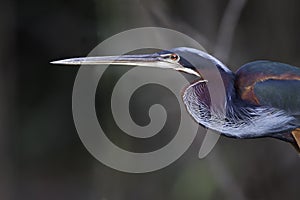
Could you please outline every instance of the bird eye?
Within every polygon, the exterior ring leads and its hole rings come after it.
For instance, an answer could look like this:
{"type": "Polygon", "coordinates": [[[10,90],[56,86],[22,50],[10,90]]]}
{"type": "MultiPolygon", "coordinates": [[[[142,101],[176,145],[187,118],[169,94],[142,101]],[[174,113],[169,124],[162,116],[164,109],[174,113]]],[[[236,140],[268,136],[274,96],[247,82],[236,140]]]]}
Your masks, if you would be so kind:
{"type": "Polygon", "coordinates": [[[170,57],[170,59],[174,61],[178,61],[179,57],[177,54],[171,54],[170,57]]]}

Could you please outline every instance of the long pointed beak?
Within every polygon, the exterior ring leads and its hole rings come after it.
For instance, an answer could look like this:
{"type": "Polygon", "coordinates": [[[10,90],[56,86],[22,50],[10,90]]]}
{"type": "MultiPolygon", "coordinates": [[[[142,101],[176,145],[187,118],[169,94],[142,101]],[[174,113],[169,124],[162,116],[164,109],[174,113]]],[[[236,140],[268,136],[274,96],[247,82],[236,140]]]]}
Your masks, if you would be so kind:
{"type": "Polygon", "coordinates": [[[141,66],[158,68],[169,69],[173,69],[179,71],[181,71],[201,77],[200,74],[190,69],[186,68],[185,68],[177,62],[170,61],[163,58],[158,54],[154,53],[155,54],[133,55],[110,56],[85,57],[73,58],[55,61],[51,62],[51,64],[74,65],[120,65],[141,66]]]}
{"type": "Polygon", "coordinates": [[[158,54],[145,54],[143,55],[132,55],[110,56],[105,56],[89,57],[85,57],[73,58],[55,61],[51,62],[53,64],[74,65],[120,65],[141,66],[155,67],[162,68],[170,68],[179,67],[177,63],[167,62],[161,58],[158,54]]]}

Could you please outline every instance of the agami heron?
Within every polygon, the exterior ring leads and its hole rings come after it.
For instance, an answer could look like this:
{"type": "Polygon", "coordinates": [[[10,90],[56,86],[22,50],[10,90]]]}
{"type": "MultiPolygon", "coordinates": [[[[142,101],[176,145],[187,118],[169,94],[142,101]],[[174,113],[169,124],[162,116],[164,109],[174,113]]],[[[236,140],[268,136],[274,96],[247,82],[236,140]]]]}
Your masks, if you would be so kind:
{"type": "Polygon", "coordinates": [[[196,49],[184,47],[181,47],[152,54],[136,55],[106,56],[73,58],[51,62],[55,64],[80,65],[99,65],[103,64],[120,65],[128,65],[154,67],[177,70],[197,77],[197,81],[186,87],[183,93],[183,101],[189,113],[198,123],[207,128],[217,131],[226,136],[236,138],[250,138],[269,137],[276,138],[291,143],[299,152],[300,144],[300,68],[283,63],[267,61],[256,61],[245,64],[234,73],[225,66],[222,62],[205,52],[196,49]],[[223,117],[213,116],[215,112],[211,112],[210,107],[209,92],[206,85],[210,80],[204,76],[204,71],[211,70],[211,67],[201,66],[204,63],[209,63],[215,67],[219,71],[226,90],[225,105],[224,113],[223,117]],[[185,58],[188,56],[196,56],[205,62],[192,64],[185,58]]]}

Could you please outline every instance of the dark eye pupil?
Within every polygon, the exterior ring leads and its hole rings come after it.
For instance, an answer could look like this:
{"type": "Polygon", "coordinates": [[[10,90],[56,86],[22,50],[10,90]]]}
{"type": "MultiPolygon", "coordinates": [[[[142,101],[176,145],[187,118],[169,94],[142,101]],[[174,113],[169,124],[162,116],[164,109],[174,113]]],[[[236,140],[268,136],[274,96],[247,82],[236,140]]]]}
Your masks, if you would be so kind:
{"type": "Polygon", "coordinates": [[[178,59],[178,55],[174,54],[173,54],[169,57],[174,61],[176,61],[178,59]]]}

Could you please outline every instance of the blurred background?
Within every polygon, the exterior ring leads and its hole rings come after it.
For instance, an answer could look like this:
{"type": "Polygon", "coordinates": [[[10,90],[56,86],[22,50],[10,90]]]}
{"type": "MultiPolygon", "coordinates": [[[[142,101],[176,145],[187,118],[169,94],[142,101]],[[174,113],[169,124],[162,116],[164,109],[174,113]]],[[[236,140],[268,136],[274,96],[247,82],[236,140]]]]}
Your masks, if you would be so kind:
{"type": "Polygon", "coordinates": [[[233,70],[245,63],[253,60],[264,59],[285,62],[300,67],[300,1],[294,0],[279,1],[269,0],[205,0],[166,0],[162,1],[128,0],[88,0],[84,1],[74,0],[57,0],[47,1],[29,0],[25,1],[15,0],[3,0],[0,9],[0,176],[0,199],[87,199],[94,200],[155,199],[299,199],[300,163],[299,157],[291,145],[272,139],[238,140],[221,137],[218,143],[209,156],[201,160],[196,157],[200,147],[197,140],[181,158],[171,165],[159,171],[143,174],[126,174],[106,167],[90,155],[81,142],[74,126],[72,115],[72,90],[78,67],[74,68],[50,65],[48,61],[77,56],[85,56],[99,43],[109,37],[127,29],[148,26],[156,26],[174,29],[190,36],[200,43],[212,54],[220,59],[233,70]]]}

